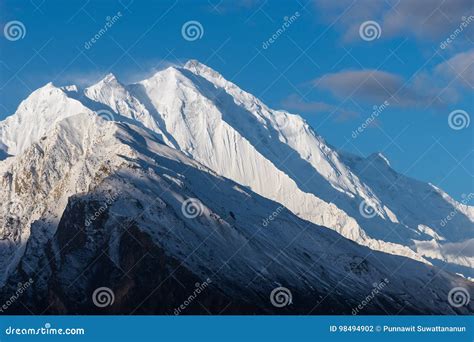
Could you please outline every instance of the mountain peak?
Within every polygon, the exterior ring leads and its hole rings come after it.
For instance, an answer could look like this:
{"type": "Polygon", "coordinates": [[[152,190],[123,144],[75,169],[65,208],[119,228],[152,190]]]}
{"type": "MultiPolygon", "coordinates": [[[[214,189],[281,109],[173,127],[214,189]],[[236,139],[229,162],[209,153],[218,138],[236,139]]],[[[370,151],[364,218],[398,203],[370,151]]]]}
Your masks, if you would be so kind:
{"type": "Polygon", "coordinates": [[[123,86],[117,79],[114,74],[110,73],[108,73],[99,81],[92,85],[88,87],[84,90],[84,93],[88,96],[92,93],[99,93],[104,92],[104,91],[108,93],[113,89],[118,89],[123,88],[123,86]]]}
{"type": "Polygon", "coordinates": [[[27,99],[31,97],[33,95],[38,94],[49,93],[54,92],[63,93],[62,89],[56,86],[51,82],[48,82],[43,86],[37,89],[30,94],[27,99]]]}
{"type": "Polygon", "coordinates": [[[32,111],[34,106],[38,106],[41,102],[46,106],[52,102],[60,101],[66,97],[67,97],[62,87],[58,87],[51,82],[48,83],[32,92],[25,100],[20,103],[19,108],[31,107],[32,111]]]}
{"type": "Polygon", "coordinates": [[[113,73],[108,73],[98,82],[95,84],[120,84],[116,77],[113,73]]]}
{"type": "Polygon", "coordinates": [[[113,73],[108,73],[101,79],[97,82],[86,88],[86,90],[89,89],[97,89],[105,87],[108,87],[113,86],[111,87],[121,86],[121,84],[113,73]]]}
{"type": "Polygon", "coordinates": [[[68,96],[65,90],[55,86],[50,82],[30,94],[19,106],[15,114],[0,123],[0,141],[8,148],[3,150],[12,156],[20,153],[27,148],[33,143],[38,141],[57,122],[67,117],[78,113],[91,111],[78,101],[68,96]]]}

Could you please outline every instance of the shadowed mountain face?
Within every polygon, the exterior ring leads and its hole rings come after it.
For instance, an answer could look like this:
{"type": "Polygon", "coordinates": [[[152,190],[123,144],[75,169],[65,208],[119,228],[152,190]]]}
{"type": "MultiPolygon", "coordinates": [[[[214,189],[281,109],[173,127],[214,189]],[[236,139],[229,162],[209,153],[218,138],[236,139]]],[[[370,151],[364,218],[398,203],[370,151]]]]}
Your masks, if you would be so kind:
{"type": "Polygon", "coordinates": [[[96,84],[82,90],[74,86],[58,88],[51,84],[37,90],[21,103],[16,113],[0,123],[0,149],[11,155],[18,155],[50,132],[51,128],[65,118],[81,113],[97,115],[103,118],[139,126],[158,138],[166,145],[179,151],[222,176],[228,178],[262,196],[280,204],[302,219],[332,229],[345,237],[374,250],[407,257],[430,264],[436,264],[452,272],[458,272],[467,277],[474,277],[474,257],[470,248],[474,239],[474,207],[454,201],[450,196],[434,186],[411,179],[393,170],[384,156],[377,154],[364,158],[336,150],[315,133],[300,116],[269,108],[259,100],[222,77],[219,73],[196,61],[191,61],[181,68],[173,67],[160,71],[148,79],[129,85],[122,85],[111,73],[96,84]]]}
{"type": "Polygon", "coordinates": [[[280,204],[264,197],[241,185],[219,175],[175,149],[169,147],[154,133],[130,123],[108,122],[90,113],[72,116],[59,122],[48,135],[19,155],[0,164],[4,176],[1,196],[16,194],[9,199],[22,201],[21,215],[4,216],[2,254],[6,271],[0,299],[6,301],[21,283],[32,283],[8,309],[7,313],[88,314],[256,314],[351,314],[361,303],[365,303],[357,314],[468,314],[474,312],[472,300],[460,308],[449,305],[448,294],[453,287],[463,287],[472,293],[473,287],[471,281],[409,258],[382,253],[354,243],[332,230],[301,219],[280,204]],[[104,287],[107,295],[96,296],[104,287]],[[276,296],[275,289],[283,292],[276,296]]]}

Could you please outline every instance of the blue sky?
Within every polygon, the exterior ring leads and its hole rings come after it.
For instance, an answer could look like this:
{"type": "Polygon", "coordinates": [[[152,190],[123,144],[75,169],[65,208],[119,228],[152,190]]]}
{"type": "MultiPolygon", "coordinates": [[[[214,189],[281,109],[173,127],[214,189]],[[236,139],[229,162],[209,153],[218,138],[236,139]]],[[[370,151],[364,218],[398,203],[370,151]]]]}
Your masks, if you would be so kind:
{"type": "Polygon", "coordinates": [[[140,1],[134,0],[106,1],[3,0],[0,6],[0,23],[3,28],[12,21],[20,21],[24,26],[24,37],[14,41],[7,39],[4,31],[0,41],[0,120],[13,113],[21,100],[34,90],[51,81],[57,85],[77,84],[90,85],[112,71],[124,84],[138,81],[171,64],[181,64],[189,59],[197,59],[213,68],[272,107],[300,114],[333,146],[364,156],[380,150],[398,171],[439,186],[458,199],[474,190],[473,174],[474,166],[474,123],[461,129],[453,129],[447,118],[452,111],[469,121],[474,113],[473,95],[474,79],[473,67],[474,13],[472,2],[464,0],[453,0],[446,4],[440,0],[401,1],[349,0],[247,1],[140,1]],[[182,26],[189,21],[197,21],[202,27],[202,37],[191,41],[183,38],[182,26]],[[114,17],[113,22],[95,43],[85,46],[114,17]],[[352,133],[368,119],[372,122],[358,134],[352,133]],[[389,104],[375,116],[373,107],[382,105],[386,100],[389,104]],[[361,30],[367,21],[376,22],[369,25],[368,31],[361,30]],[[375,29],[375,36],[370,36],[370,28],[375,29]]]}

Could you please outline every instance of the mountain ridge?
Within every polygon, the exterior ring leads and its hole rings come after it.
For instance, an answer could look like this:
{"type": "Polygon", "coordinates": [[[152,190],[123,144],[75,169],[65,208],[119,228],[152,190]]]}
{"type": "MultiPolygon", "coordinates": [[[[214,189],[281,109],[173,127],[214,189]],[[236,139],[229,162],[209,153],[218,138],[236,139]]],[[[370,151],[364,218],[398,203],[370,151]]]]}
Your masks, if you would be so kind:
{"type": "Polygon", "coordinates": [[[474,312],[473,301],[460,308],[450,306],[447,300],[450,289],[456,285],[474,291],[472,283],[460,277],[417,261],[371,250],[342,237],[334,231],[302,220],[280,205],[218,174],[161,141],[156,134],[130,122],[111,122],[93,113],[80,113],[66,118],[55,124],[48,135],[17,156],[0,163],[0,170],[3,175],[0,197],[23,203],[22,210],[2,221],[2,232],[13,234],[8,241],[17,243],[17,255],[6,249],[4,235],[0,249],[3,256],[12,255],[8,276],[0,290],[0,298],[8,298],[18,283],[33,280],[20,301],[11,306],[9,313],[66,314],[171,314],[204,279],[213,279],[209,288],[198,300],[210,311],[206,311],[196,303],[186,313],[209,314],[264,313],[349,314],[380,281],[386,284],[383,291],[366,306],[364,313],[395,314],[468,314],[474,312]],[[273,306],[268,296],[274,288],[284,285],[293,293],[293,304],[283,308],[273,306]],[[108,308],[98,308],[93,302],[93,291],[101,286],[108,286],[114,294],[115,300],[108,308]],[[197,211],[187,211],[184,206],[191,198],[197,211]],[[270,225],[261,224],[268,215],[273,215],[270,225]]]}
{"type": "MultiPolygon", "coordinates": [[[[248,187],[262,196],[277,201],[305,220],[334,229],[340,234],[372,249],[405,256],[428,263],[434,258],[447,268],[462,268],[464,276],[473,276],[474,259],[464,248],[461,255],[453,255],[453,248],[444,250],[443,244],[462,244],[473,237],[474,207],[463,206],[441,191],[399,174],[391,169],[387,159],[376,154],[367,158],[355,157],[347,153],[335,150],[313,131],[301,117],[282,111],[273,111],[252,95],[242,90],[212,69],[192,59],[183,68],[171,67],[156,73],[148,79],[127,86],[121,84],[112,74],[86,89],[83,94],[75,98],[84,106],[78,109],[90,112],[106,111],[106,119],[122,121],[126,118],[139,123],[154,132],[169,146],[181,151],[219,174],[248,187]],[[423,211],[413,211],[423,197],[413,195],[413,188],[420,188],[437,206],[423,205],[423,211]],[[373,182],[380,167],[386,168],[387,178],[391,177],[392,183],[373,182]],[[457,229],[445,229],[440,222],[453,211],[458,212],[450,226],[457,229]],[[366,218],[360,210],[363,204],[369,205],[370,217],[366,218]],[[402,202],[396,199],[400,192],[407,192],[402,202]],[[103,109],[91,108],[86,99],[96,106],[103,105],[103,109]],[[388,185],[397,185],[396,191],[387,191],[388,185]],[[404,188],[398,184],[399,179],[403,180],[404,188]]],[[[0,125],[0,141],[7,145],[12,140],[2,139],[2,132],[8,131],[0,125]]],[[[64,110],[63,117],[73,113],[64,110]]],[[[9,151],[16,152],[16,146],[9,151]]]]}

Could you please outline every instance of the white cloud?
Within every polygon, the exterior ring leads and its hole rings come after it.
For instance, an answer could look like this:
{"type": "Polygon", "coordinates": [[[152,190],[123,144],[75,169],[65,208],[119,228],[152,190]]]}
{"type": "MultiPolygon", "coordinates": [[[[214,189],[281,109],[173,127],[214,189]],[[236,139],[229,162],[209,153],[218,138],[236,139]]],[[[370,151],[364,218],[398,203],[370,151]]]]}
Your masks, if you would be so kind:
{"type": "MultiPolygon", "coordinates": [[[[359,27],[364,21],[371,20],[377,21],[382,28],[381,39],[398,36],[404,37],[413,36],[422,40],[442,39],[449,35],[462,22],[462,18],[473,14],[472,0],[384,0],[361,0],[357,1],[349,0],[315,0],[316,7],[321,17],[327,19],[330,23],[336,22],[336,27],[340,28],[343,32],[344,39],[350,41],[359,39],[359,27]]],[[[470,25],[458,40],[467,39],[474,40],[474,25],[470,25]]]]}
{"type": "Polygon", "coordinates": [[[358,101],[368,102],[374,105],[389,101],[392,105],[407,106],[413,106],[422,102],[426,103],[426,98],[414,88],[406,83],[405,79],[398,75],[384,71],[366,69],[364,70],[346,70],[335,73],[327,74],[313,81],[315,86],[320,89],[329,91],[333,95],[338,98],[344,100],[349,98],[358,101]]]}
{"type": "Polygon", "coordinates": [[[448,82],[454,82],[469,89],[474,89],[474,49],[470,50],[470,51],[457,54],[448,60],[438,65],[435,69],[435,74],[445,78],[448,82]]]}
{"type": "Polygon", "coordinates": [[[350,120],[359,116],[357,112],[343,108],[338,107],[334,105],[323,102],[315,101],[306,101],[300,96],[296,94],[292,94],[282,101],[282,106],[286,109],[292,111],[307,113],[311,114],[330,113],[336,122],[342,122],[350,120]]]}
{"type": "Polygon", "coordinates": [[[437,65],[433,69],[420,72],[408,79],[396,74],[385,71],[369,69],[357,70],[345,70],[328,74],[313,80],[314,85],[321,90],[329,91],[332,95],[341,100],[351,99],[357,102],[361,101],[366,103],[377,104],[387,100],[391,105],[401,107],[424,106],[438,106],[457,102],[464,96],[470,96],[470,92],[474,87],[474,49],[469,51],[458,54],[446,61],[437,65]]]}

